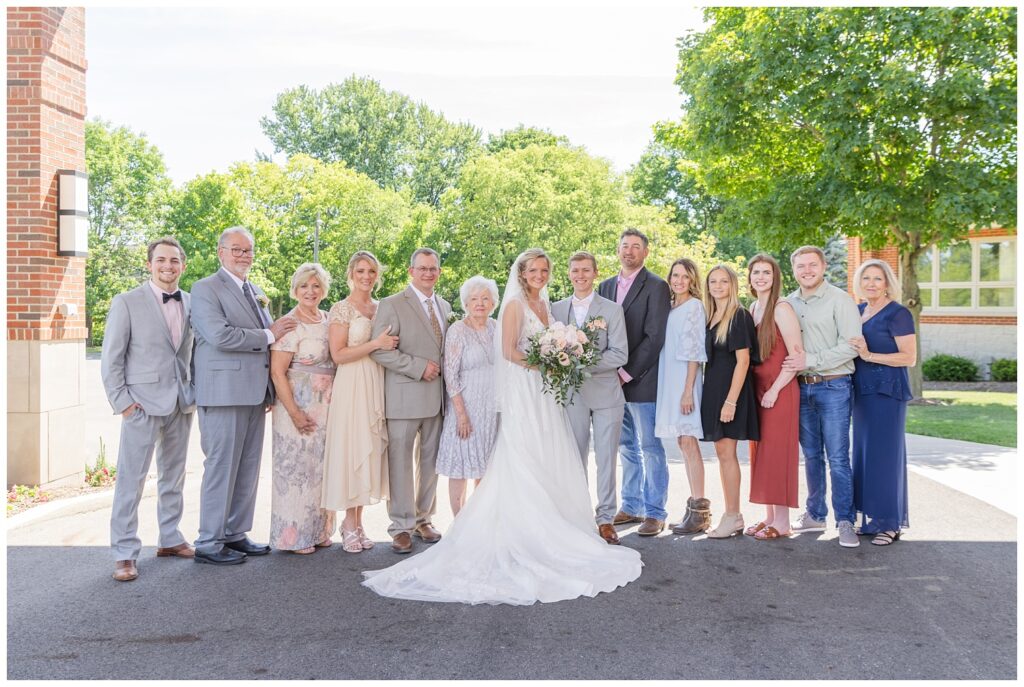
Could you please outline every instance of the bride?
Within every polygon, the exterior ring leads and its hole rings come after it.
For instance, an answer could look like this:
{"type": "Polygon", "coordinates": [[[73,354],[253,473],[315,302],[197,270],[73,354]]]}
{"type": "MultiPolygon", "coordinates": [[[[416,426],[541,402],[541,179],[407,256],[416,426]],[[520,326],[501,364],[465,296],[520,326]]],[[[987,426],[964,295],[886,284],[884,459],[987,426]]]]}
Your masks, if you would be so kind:
{"type": "Polygon", "coordinates": [[[384,570],[364,572],[364,584],[383,596],[415,600],[522,605],[557,601],[609,592],[639,577],[642,565],[638,551],[609,545],[595,531],[585,475],[565,411],[549,394],[543,394],[540,373],[525,362],[530,337],[547,327],[552,320],[546,288],[551,270],[550,259],[541,248],[523,251],[512,266],[501,307],[496,338],[496,391],[501,415],[495,448],[485,477],[441,541],[425,551],[384,570]]]}

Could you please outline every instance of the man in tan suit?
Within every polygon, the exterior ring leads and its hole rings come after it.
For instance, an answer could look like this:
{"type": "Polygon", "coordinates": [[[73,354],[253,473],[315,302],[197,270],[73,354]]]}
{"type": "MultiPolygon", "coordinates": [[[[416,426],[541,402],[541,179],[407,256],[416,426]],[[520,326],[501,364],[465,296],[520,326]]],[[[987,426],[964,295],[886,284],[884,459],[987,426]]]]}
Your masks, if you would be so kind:
{"type": "Polygon", "coordinates": [[[400,337],[398,349],[376,351],[370,355],[385,368],[385,404],[389,439],[388,454],[390,498],[388,504],[394,552],[403,554],[412,552],[412,534],[429,543],[436,543],[442,536],[429,520],[436,510],[436,460],[441,432],[444,388],[441,375],[444,331],[451,307],[433,291],[440,274],[440,258],[434,250],[420,247],[411,255],[409,271],[410,284],[404,291],[381,300],[374,321],[372,337],[378,336],[390,327],[390,334],[400,337]]]}

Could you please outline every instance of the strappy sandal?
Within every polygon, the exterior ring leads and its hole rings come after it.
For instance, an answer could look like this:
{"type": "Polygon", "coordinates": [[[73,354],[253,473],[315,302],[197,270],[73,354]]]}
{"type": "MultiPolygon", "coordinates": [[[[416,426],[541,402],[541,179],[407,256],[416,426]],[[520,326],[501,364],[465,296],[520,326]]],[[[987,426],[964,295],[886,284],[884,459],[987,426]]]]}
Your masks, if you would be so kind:
{"type": "Polygon", "coordinates": [[[783,538],[789,538],[792,534],[791,532],[781,533],[775,528],[772,526],[767,526],[753,535],[753,538],[758,541],[765,541],[783,538]]]}
{"type": "Polygon", "coordinates": [[[361,525],[356,531],[362,550],[368,550],[374,548],[375,542],[366,536],[365,532],[361,525]]]}
{"type": "Polygon", "coordinates": [[[359,553],[363,550],[358,533],[358,529],[355,531],[350,531],[342,528],[342,545],[343,550],[349,553],[359,553]]]}
{"type": "Polygon", "coordinates": [[[876,534],[874,538],[872,539],[871,544],[878,546],[886,546],[890,545],[899,539],[901,535],[901,531],[883,531],[876,534]]]}
{"type": "Polygon", "coordinates": [[[756,536],[757,533],[763,530],[768,527],[767,523],[763,521],[760,521],[748,527],[744,531],[744,535],[749,536],[756,536]]]}

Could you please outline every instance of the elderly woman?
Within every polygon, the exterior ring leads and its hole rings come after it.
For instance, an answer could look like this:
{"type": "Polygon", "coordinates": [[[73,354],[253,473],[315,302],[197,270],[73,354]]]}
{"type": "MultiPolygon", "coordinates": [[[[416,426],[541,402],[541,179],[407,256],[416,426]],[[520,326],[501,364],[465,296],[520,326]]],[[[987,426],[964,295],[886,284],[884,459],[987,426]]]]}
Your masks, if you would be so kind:
{"type": "Polygon", "coordinates": [[[330,354],[338,369],[334,384],[334,400],[329,411],[322,502],[325,507],[345,512],[341,528],[343,551],[357,553],[372,548],[374,543],[365,533],[361,521],[363,508],[388,497],[387,434],[384,406],[384,370],[369,355],[376,350],[392,350],[398,345],[398,337],[389,335],[389,329],[371,339],[371,331],[378,304],[371,296],[380,283],[381,265],[370,251],[358,251],[350,257],[347,269],[349,296],[334,305],[329,314],[330,354]]]}
{"type": "Polygon", "coordinates": [[[498,303],[498,291],[495,281],[476,275],[467,280],[460,289],[460,298],[465,317],[451,326],[446,333],[444,356],[444,378],[449,398],[445,415],[436,468],[437,473],[448,477],[450,501],[453,515],[457,515],[465,503],[467,495],[467,480],[472,479],[478,484],[484,474],[495,443],[497,431],[497,412],[494,388],[494,336],[496,324],[490,317],[498,303]]]}
{"type": "Polygon", "coordinates": [[[273,442],[273,470],[270,545],[275,548],[299,554],[313,553],[316,548],[330,546],[336,514],[320,507],[327,418],[335,372],[329,349],[327,315],[317,307],[330,289],[330,276],[319,263],[303,263],[292,276],[290,294],[299,304],[289,313],[298,323],[297,327],[271,345],[271,375],[277,395],[272,416],[273,442]]]}
{"type": "Polygon", "coordinates": [[[884,261],[871,259],[863,262],[854,274],[854,294],[865,301],[859,305],[862,321],[862,336],[849,339],[860,356],[855,360],[853,418],[853,454],[854,508],[863,515],[859,533],[873,535],[872,545],[888,546],[899,539],[902,528],[908,527],[907,476],[905,429],[907,403],[912,397],[907,368],[916,364],[916,345],[914,323],[910,311],[899,303],[900,287],[891,268],[884,261]]]}

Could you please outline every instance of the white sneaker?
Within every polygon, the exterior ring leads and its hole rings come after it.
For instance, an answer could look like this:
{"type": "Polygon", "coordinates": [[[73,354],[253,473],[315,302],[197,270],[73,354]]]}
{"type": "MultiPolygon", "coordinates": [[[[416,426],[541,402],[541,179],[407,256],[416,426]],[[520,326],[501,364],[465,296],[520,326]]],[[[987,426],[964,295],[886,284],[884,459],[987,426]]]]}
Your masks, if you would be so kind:
{"type": "Polygon", "coordinates": [[[853,548],[859,547],[860,543],[859,539],[855,531],[853,523],[846,521],[840,521],[837,525],[839,533],[839,542],[842,547],[853,548]]]}
{"type": "Polygon", "coordinates": [[[791,525],[794,532],[824,532],[826,528],[826,522],[813,518],[806,510],[800,514],[797,520],[793,521],[791,525]]]}

